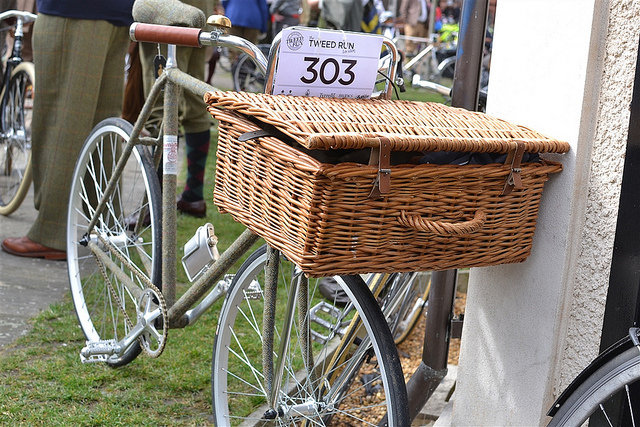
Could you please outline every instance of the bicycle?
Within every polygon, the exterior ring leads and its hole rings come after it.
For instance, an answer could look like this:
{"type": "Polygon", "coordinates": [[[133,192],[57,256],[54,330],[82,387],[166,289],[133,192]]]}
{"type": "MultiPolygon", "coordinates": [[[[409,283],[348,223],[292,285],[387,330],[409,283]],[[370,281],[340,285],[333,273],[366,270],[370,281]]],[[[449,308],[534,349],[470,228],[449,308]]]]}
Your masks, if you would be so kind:
{"type": "MultiPolygon", "coordinates": [[[[265,79],[264,75],[255,64],[250,56],[244,53],[239,55],[236,61],[231,64],[231,68],[234,90],[238,91],[259,92],[264,92],[265,79]]],[[[259,44],[258,47],[265,55],[268,55],[271,45],[267,44],[259,44]]]]}
{"type": "Polygon", "coordinates": [[[640,409],[632,397],[632,393],[637,393],[640,385],[640,328],[630,327],[628,335],[603,352],[587,367],[581,372],[560,396],[549,410],[547,416],[553,417],[548,426],[576,426],[581,425],[590,418],[596,425],[636,425],[636,420],[640,419],[640,409]]]}
{"type": "Polygon", "coordinates": [[[450,87],[455,67],[457,42],[458,24],[448,24],[438,33],[432,34],[428,37],[415,37],[402,35],[396,27],[392,12],[387,12],[380,17],[383,28],[383,34],[393,40],[401,52],[407,40],[421,46],[417,53],[410,58],[406,58],[402,68],[404,75],[411,79],[417,76],[426,76],[426,80],[445,85],[450,87]]]}
{"type": "Polygon", "coordinates": [[[22,203],[27,193],[32,180],[31,173],[31,121],[33,105],[33,97],[35,93],[35,73],[33,64],[22,60],[22,50],[24,33],[23,26],[36,20],[36,15],[25,11],[10,10],[0,14],[0,22],[15,18],[15,34],[14,41],[10,55],[6,62],[2,82],[0,99],[0,214],[8,215],[14,212],[22,203]]]}
{"type": "MultiPolygon", "coordinates": [[[[159,357],[166,344],[169,329],[185,327],[192,323],[219,298],[227,294],[228,282],[220,279],[257,242],[258,237],[247,230],[214,262],[212,251],[215,239],[212,227],[202,227],[194,237],[187,264],[194,259],[209,258],[192,271],[193,283],[180,298],[176,298],[176,183],[175,166],[178,130],[176,101],[179,87],[202,96],[214,88],[182,72],[175,67],[175,43],[192,47],[218,46],[238,49],[250,55],[269,80],[273,78],[274,53],[268,60],[257,47],[243,39],[225,34],[223,29],[231,25],[225,17],[213,16],[208,21],[217,28],[209,33],[197,29],[134,23],[130,29],[133,40],[169,44],[167,65],[153,87],[136,123],[132,125],[120,119],[107,119],[96,126],[85,142],[74,171],[68,212],[67,249],[71,292],[79,322],[88,341],[81,353],[82,362],[102,362],[114,367],[128,364],[143,351],[152,357],[159,357]],[[163,132],[156,138],[140,136],[140,132],[161,89],[165,100],[163,132]],[[162,195],[155,170],[162,160],[164,164],[162,195]],[[148,213],[150,221],[147,226],[143,220],[148,213]]],[[[327,420],[339,408],[342,415],[357,417],[357,407],[346,401],[337,381],[333,383],[314,354],[328,354],[316,346],[308,347],[304,344],[311,331],[310,324],[296,330],[287,320],[280,351],[272,338],[255,342],[265,348],[264,374],[256,372],[270,405],[261,415],[267,418],[283,416],[286,408],[289,422],[303,415],[318,420],[327,420]],[[325,390],[319,394],[307,387],[287,388],[287,381],[301,372],[306,368],[305,379],[319,378],[306,384],[321,384],[325,390]],[[303,348],[304,365],[284,366],[292,361],[283,355],[295,348],[303,348]],[[296,401],[296,394],[309,393],[305,402],[296,401]]],[[[384,324],[385,320],[370,291],[359,276],[342,278],[341,286],[353,300],[356,308],[352,315],[362,320],[364,328],[352,328],[348,339],[379,368],[380,393],[384,396],[381,413],[389,414],[389,425],[407,425],[406,397],[400,364],[389,329],[384,324]]],[[[279,254],[271,251],[271,262],[264,288],[251,288],[251,292],[267,297],[286,288],[291,277],[293,292],[301,287],[300,300],[308,283],[296,267],[284,260],[282,269],[278,267],[279,254]],[[288,280],[276,281],[283,274],[288,280]]],[[[227,394],[215,380],[212,385],[213,402],[226,401],[227,394]]],[[[296,307],[287,306],[286,319],[292,319],[296,307]]],[[[275,330],[272,319],[265,331],[271,335],[275,330]]],[[[308,309],[301,304],[298,310],[304,315],[308,309]]],[[[218,329],[223,330],[227,325],[220,322],[218,329]]]]}

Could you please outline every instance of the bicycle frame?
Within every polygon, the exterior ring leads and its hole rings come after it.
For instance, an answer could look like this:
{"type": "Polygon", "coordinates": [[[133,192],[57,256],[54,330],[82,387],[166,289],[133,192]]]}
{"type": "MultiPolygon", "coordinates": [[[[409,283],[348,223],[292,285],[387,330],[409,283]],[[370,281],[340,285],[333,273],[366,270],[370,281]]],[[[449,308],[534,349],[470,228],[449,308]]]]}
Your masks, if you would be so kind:
{"type": "MultiPolygon", "coordinates": [[[[156,147],[155,165],[158,166],[162,149],[162,140],[178,136],[178,116],[177,103],[179,86],[200,96],[216,88],[190,76],[177,68],[175,45],[169,45],[167,63],[165,70],[155,83],[134,126],[130,139],[126,145],[117,165],[113,176],[88,227],[85,242],[106,266],[111,266],[109,258],[99,247],[97,243],[88,238],[105,208],[106,202],[115,190],[117,180],[133,150],[134,146],[139,144],[156,147]],[[164,120],[163,131],[158,138],[142,137],[140,134],[162,89],[164,92],[164,120]]],[[[163,294],[167,303],[170,328],[182,328],[192,323],[212,304],[226,292],[223,284],[218,284],[202,302],[192,310],[188,311],[193,305],[205,295],[230,267],[238,261],[241,256],[249,250],[259,237],[247,230],[221,255],[221,258],[199,277],[182,297],[176,302],[176,262],[163,262],[162,271],[163,294]]],[[[163,221],[162,226],[165,231],[162,244],[163,258],[169,260],[176,260],[176,210],[175,205],[176,175],[163,174],[163,221]]],[[[261,52],[241,38],[224,35],[215,31],[202,37],[202,44],[207,44],[238,48],[252,56],[260,67],[266,71],[266,60],[261,52]]],[[[121,277],[124,284],[135,295],[140,293],[139,289],[129,277],[121,277]]],[[[112,266],[113,271],[119,270],[116,266],[112,266]]]]}
{"type": "MultiPolygon", "coordinates": [[[[211,289],[222,277],[260,237],[247,230],[198,278],[180,298],[176,301],[176,263],[177,255],[175,198],[177,179],[175,175],[163,174],[162,226],[164,231],[162,245],[163,262],[162,267],[162,290],[168,309],[169,328],[183,328],[192,323],[218,299],[226,294],[225,282],[219,283],[211,289]],[[202,299],[198,306],[193,305],[202,299]]],[[[133,128],[131,136],[116,167],[114,174],[88,226],[85,242],[105,265],[111,266],[111,260],[88,238],[105,208],[106,201],[115,191],[117,180],[133,150],[134,146],[139,144],[156,147],[154,163],[159,166],[164,141],[178,138],[178,88],[188,90],[200,97],[216,88],[191,76],[177,68],[176,45],[169,43],[166,67],[154,85],[133,128]],[[164,114],[163,131],[158,138],[142,137],[141,132],[162,89],[164,92],[164,114]]],[[[276,53],[280,43],[280,37],[276,38],[271,48],[268,60],[256,46],[239,37],[227,35],[219,28],[208,33],[195,29],[177,28],[184,33],[189,33],[190,39],[184,44],[190,46],[215,46],[237,49],[249,55],[266,75],[266,87],[271,88],[274,78],[276,53]]],[[[138,41],[162,41],[157,34],[149,35],[155,25],[134,23],[130,31],[132,39],[138,41]]],[[[393,59],[388,66],[389,75],[394,75],[397,62],[397,52],[391,40],[384,40],[385,44],[392,54],[393,59]]],[[[121,277],[122,281],[135,296],[141,291],[129,277],[121,277]]],[[[394,86],[388,81],[384,94],[389,97],[394,86]]]]}

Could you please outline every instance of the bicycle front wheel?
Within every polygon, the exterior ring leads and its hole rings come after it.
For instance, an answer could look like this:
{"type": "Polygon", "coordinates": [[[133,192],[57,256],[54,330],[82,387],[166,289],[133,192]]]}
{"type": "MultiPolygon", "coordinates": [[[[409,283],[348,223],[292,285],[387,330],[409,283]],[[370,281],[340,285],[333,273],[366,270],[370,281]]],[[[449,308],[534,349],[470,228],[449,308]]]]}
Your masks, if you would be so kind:
{"type": "Polygon", "coordinates": [[[408,272],[403,273],[394,273],[388,279],[382,294],[379,298],[380,304],[390,327],[396,344],[399,345],[409,336],[417,324],[427,304],[430,287],[430,274],[426,273],[408,272]]]}
{"type": "Polygon", "coordinates": [[[35,75],[33,63],[22,62],[12,72],[8,88],[5,89],[6,103],[2,112],[3,124],[3,131],[0,138],[0,214],[8,215],[15,211],[22,203],[32,182],[31,171],[31,129],[33,106],[33,98],[35,91],[35,75]]]}
{"type": "MultiPolygon", "coordinates": [[[[80,325],[89,343],[118,342],[129,332],[136,321],[136,306],[142,290],[150,283],[161,289],[161,195],[157,175],[146,149],[140,146],[135,146],[120,175],[114,180],[113,193],[108,197],[104,195],[133,128],[124,119],[112,118],[103,121],[96,126],[84,144],[74,170],[69,203],[67,229],[67,247],[68,269],[72,298],[80,325]],[[94,228],[88,229],[93,216],[97,219],[94,228]],[[97,212],[100,201],[104,202],[104,208],[97,212]]],[[[123,354],[111,356],[106,363],[118,366],[131,362],[141,351],[136,340],[123,354]]]]}
{"type": "Polygon", "coordinates": [[[579,426],[592,416],[590,425],[635,425],[640,419],[640,403],[631,399],[631,394],[640,391],[640,350],[636,347],[632,347],[610,360],[588,377],[567,399],[554,416],[549,426],[579,426]],[[592,422],[596,417],[602,422],[592,422]]]}
{"type": "Polygon", "coordinates": [[[239,270],[230,288],[221,312],[213,351],[212,374],[212,396],[215,425],[237,425],[247,423],[271,422],[276,425],[378,425],[387,412],[390,426],[409,426],[405,384],[396,349],[388,327],[378,305],[360,276],[347,276],[337,280],[352,302],[353,310],[346,307],[339,309],[330,301],[322,300],[315,280],[309,280],[308,291],[300,294],[307,297],[308,306],[298,305],[296,311],[303,314],[289,335],[290,339],[286,352],[279,351],[283,339],[282,328],[290,287],[305,276],[295,267],[281,256],[277,294],[274,354],[278,353],[285,365],[283,379],[277,384],[279,392],[272,408],[267,405],[267,387],[262,371],[262,334],[264,303],[264,268],[267,256],[263,247],[249,257],[239,270]]]}
{"type": "Polygon", "coordinates": [[[452,56],[445,59],[439,64],[435,77],[435,82],[443,85],[448,87],[452,87],[455,70],[455,61],[456,57],[452,56]]]}
{"type": "MultiPolygon", "coordinates": [[[[232,66],[232,74],[234,89],[236,91],[241,91],[259,93],[263,93],[265,88],[265,77],[258,68],[249,55],[242,53],[232,66]]],[[[270,45],[257,45],[266,56],[269,53],[270,45]]]]}

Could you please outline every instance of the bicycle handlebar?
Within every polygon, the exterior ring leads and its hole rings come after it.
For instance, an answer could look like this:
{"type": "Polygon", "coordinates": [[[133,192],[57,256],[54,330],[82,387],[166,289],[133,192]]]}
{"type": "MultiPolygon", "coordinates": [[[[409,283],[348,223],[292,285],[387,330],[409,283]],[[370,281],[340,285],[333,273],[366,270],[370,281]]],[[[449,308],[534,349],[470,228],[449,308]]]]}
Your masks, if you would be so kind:
{"type": "Polygon", "coordinates": [[[216,30],[209,32],[196,28],[170,26],[135,22],[130,27],[130,37],[133,41],[144,42],[159,43],[191,47],[214,46],[226,47],[236,49],[249,55],[257,64],[263,74],[266,74],[267,68],[267,60],[259,48],[252,43],[240,37],[224,34],[220,31],[216,30]]]}
{"type": "Polygon", "coordinates": [[[191,47],[201,47],[200,39],[201,29],[185,27],[178,27],[152,24],[136,23],[131,24],[130,31],[130,36],[133,41],[144,42],[160,43],[191,47]]]}
{"type": "Polygon", "coordinates": [[[36,21],[37,15],[26,11],[13,10],[9,10],[2,13],[0,13],[0,22],[11,18],[18,17],[22,18],[24,24],[36,21]]]}

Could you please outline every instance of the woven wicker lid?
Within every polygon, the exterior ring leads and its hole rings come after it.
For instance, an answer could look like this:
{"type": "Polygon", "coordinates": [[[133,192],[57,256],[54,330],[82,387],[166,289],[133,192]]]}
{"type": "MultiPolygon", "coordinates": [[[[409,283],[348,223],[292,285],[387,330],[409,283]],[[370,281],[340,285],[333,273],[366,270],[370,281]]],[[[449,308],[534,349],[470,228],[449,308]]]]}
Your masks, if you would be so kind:
{"type": "Polygon", "coordinates": [[[436,103],[399,100],[349,99],[305,97],[217,91],[207,93],[204,98],[210,112],[215,118],[220,119],[232,114],[240,114],[274,127],[308,149],[366,148],[379,145],[379,137],[387,137],[394,151],[454,151],[504,153],[512,150],[517,142],[524,143],[526,153],[564,153],[569,151],[569,144],[548,137],[523,126],[516,125],[488,115],[436,103]]]}

